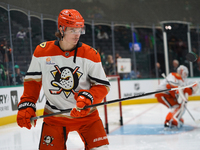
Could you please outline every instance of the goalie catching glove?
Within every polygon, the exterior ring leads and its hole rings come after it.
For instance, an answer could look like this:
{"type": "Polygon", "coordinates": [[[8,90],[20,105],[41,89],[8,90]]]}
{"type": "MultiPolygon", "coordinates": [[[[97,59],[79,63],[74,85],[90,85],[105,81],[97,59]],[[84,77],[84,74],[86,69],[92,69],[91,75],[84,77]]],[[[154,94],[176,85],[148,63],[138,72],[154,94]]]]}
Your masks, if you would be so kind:
{"type": "MultiPolygon", "coordinates": [[[[22,102],[24,103],[20,103],[19,102],[18,107],[17,122],[20,127],[26,127],[27,129],[31,129],[32,125],[31,124],[30,118],[35,117],[36,117],[35,110],[36,112],[36,108],[35,103],[31,102],[22,102]]],[[[34,128],[36,124],[36,122],[37,120],[34,120],[34,128]]]]}
{"type": "Polygon", "coordinates": [[[69,114],[73,117],[83,117],[87,115],[88,115],[89,111],[90,113],[90,108],[89,108],[82,110],[83,107],[84,109],[84,107],[92,104],[93,102],[93,97],[89,92],[88,90],[80,90],[78,94],[76,92],[74,97],[76,100],[76,105],[77,107],[72,109],[71,113],[69,114]]]}

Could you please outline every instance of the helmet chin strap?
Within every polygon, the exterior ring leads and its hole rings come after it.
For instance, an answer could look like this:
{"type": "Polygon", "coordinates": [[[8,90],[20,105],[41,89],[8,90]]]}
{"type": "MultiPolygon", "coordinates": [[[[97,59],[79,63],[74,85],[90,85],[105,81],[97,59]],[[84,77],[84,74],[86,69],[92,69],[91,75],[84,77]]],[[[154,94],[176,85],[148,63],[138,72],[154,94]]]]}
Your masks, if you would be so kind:
{"type": "Polygon", "coordinates": [[[61,39],[63,42],[64,32],[64,26],[62,26],[62,30],[61,33],[62,31],[61,39]]]}
{"type": "Polygon", "coordinates": [[[64,26],[60,27],[62,28],[61,31],[62,32],[61,37],[61,41],[63,41],[64,33],[64,26]]]}
{"type": "Polygon", "coordinates": [[[63,41],[64,33],[63,29],[62,32],[63,33],[61,37],[62,42],[63,41]]]}

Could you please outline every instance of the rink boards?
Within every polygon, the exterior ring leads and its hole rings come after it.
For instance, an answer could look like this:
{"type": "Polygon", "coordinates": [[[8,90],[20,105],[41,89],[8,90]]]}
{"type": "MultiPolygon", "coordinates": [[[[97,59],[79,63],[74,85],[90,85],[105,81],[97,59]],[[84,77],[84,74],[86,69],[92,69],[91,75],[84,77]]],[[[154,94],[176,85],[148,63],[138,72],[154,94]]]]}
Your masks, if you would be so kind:
{"type": "MultiPolygon", "coordinates": [[[[23,94],[23,86],[18,86],[16,87],[8,87],[0,88],[0,125],[3,125],[15,122],[16,120],[17,108],[17,104],[19,103],[21,95],[23,94]]],[[[138,80],[130,80],[120,81],[121,97],[121,98],[135,96],[135,95],[139,95],[143,93],[153,92],[157,90],[157,87],[161,80],[154,79],[156,80],[149,79],[143,80],[145,79],[142,79],[138,80]]],[[[153,103],[157,103],[157,101],[154,96],[155,95],[148,95],[150,96],[145,96],[138,98],[130,100],[123,101],[122,104],[125,105],[136,104],[153,103]]],[[[109,101],[112,100],[119,99],[119,88],[118,84],[116,80],[112,80],[113,81],[110,81],[111,85],[111,89],[109,93],[106,98],[108,102],[109,101]]],[[[40,94],[40,95],[36,105],[37,111],[37,115],[42,115],[45,102],[45,98],[42,88],[40,94]]],[[[200,100],[200,94],[199,92],[194,95],[189,97],[189,100],[200,100]]],[[[193,79],[188,79],[191,81],[199,81],[200,78],[191,78],[193,79]]]]}

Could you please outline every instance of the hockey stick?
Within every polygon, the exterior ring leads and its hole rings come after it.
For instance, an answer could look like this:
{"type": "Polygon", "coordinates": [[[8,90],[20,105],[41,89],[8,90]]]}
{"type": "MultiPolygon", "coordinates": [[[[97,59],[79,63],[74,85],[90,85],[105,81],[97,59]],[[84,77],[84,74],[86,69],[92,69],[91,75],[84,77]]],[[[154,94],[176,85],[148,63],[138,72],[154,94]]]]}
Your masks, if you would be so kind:
{"type": "MultiPolygon", "coordinates": [[[[185,108],[193,120],[196,124],[200,124],[200,119],[198,120],[195,119],[186,106],[185,104],[184,106],[185,108]]],[[[184,97],[183,91],[179,90],[179,94],[185,102],[187,101],[185,95],[184,97]]],[[[167,79],[164,73],[160,74],[164,77],[170,86],[171,87],[172,87],[170,83],[167,79]]]]}
{"type": "MultiPolygon", "coordinates": [[[[196,124],[200,124],[200,119],[196,120],[190,112],[186,106],[185,107],[185,108],[188,112],[191,117],[196,124]]],[[[184,99],[186,99],[186,98],[183,93],[183,91],[179,91],[179,95],[184,99]]]]}
{"type": "MultiPolygon", "coordinates": [[[[171,91],[185,88],[193,86],[193,85],[194,84],[182,87],[168,89],[156,91],[153,92],[145,93],[134,96],[123,98],[109,101],[101,103],[99,103],[91,105],[85,106],[85,107],[81,109],[80,108],[78,109],[82,110],[93,107],[105,105],[109,104],[123,101],[137,98],[150,95],[163,92],[171,91]]],[[[50,114],[44,115],[39,116],[30,118],[31,121],[42,118],[53,116],[65,113],[69,113],[73,108],[68,108],[70,109],[63,110],[63,111],[50,114]]]]}

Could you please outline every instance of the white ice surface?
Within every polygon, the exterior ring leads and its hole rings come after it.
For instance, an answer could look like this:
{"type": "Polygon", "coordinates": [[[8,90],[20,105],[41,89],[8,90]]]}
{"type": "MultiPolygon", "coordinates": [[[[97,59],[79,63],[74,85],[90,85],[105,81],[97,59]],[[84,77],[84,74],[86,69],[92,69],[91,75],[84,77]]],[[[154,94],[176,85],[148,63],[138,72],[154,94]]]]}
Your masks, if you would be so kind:
{"type": "MultiPolygon", "coordinates": [[[[109,129],[110,133],[108,137],[110,143],[109,148],[111,150],[200,150],[200,125],[195,124],[188,112],[186,111],[184,115],[185,125],[194,127],[194,129],[190,131],[187,131],[175,134],[161,135],[163,134],[157,135],[111,135],[120,128],[119,121],[119,110],[118,106],[108,106],[108,111],[109,129]]],[[[42,119],[39,119],[35,128],[33,128],[30,130],[23,128],[18,127],[16,123],[11,124],[3,126],[0,126],[0,150],[37,150],[40,137],[41,127],[42,123],[42,119]]],[[[129,125],[155,125],[156,129],[157,125],[162,125],[168,112],[167,108],[160,104],[142,104],[140,105],[128,105],[122,107],[123,114],[123,118],[124,126],[129,125]]],[[[71,132],[68,137],[67,146],[68,150],[84,150],[84,146],[80,138],[76,132],[71,132]]],[[[200,101],[191,101],[186,105],[196,120],[200,119],[200,101]]],[[[104,111],[103,106],[98,107],[103,123],[104,121],[104,111]]]]}

